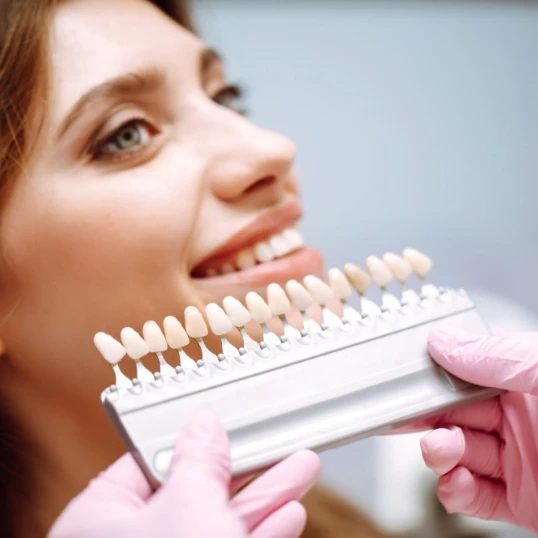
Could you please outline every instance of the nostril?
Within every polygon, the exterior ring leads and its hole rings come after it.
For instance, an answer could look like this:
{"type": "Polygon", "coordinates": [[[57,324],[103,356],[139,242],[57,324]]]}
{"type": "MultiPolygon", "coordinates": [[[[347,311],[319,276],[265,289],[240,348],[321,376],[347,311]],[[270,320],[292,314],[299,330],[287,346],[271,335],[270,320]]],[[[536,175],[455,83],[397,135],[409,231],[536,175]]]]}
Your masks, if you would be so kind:
{"type": "Polygon", "coordinates": [[[278,179],[276,176],[267,176],[262,178],[251,185],[244,191],[245,194],[249,194],[258,191],[258,190],[270,187],[277,183],[278,179]]]}

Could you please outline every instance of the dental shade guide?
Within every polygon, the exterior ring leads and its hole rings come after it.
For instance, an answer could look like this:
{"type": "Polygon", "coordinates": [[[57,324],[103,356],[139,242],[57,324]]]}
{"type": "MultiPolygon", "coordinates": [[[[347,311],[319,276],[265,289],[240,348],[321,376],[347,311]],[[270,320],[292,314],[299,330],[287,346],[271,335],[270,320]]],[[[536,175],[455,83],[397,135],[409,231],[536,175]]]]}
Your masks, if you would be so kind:
{"type": "Polygon", "coordinates": [[[469,384],[447,373],[432,360],[427,351],[427,339],[431,328],[445,326],[483,334],[489,332],[464,289],[440,289],[425,280],[433,265],[429,257],[413,249],[406,249],[401,256],[387,252],[382,258],[369,257],[366,264],[368,272],[353,264],[328,271],[327,283],[312,275],[286,285],[270,284],[266,299],[251,291],[243,303],[232,297],[224,298],[223,308],[213,302],[205,308],[209,329],[200,310],[192,306],[185,308],[185,330],[180,321],[169,315],[163,322],[164,333],[154,321],[145,323],[142,338],[132,327],[121,330],[121,342],[102,332],[95,335],[94,344],[116,373],[115,384],[102,391],[101,400],[106,412],[153,487],[158,488],[168,473],[175,443],[186,420],[199,409],[210,409],[220,418],[230,437],[233,476],[240,476],[262,470],[302,448],[321,451],[389,431],[440,412],[496,396],[500,391],[469,384]],[[137,364],[137,378],[131,381],[121,372],[119,364],[126,354],[137,364]],[[292,328],[286,317],[292,305],[302,313],[305,329],[292,328]],[[259,344],[248,335],[244,326],[253,320],[262,327],[263,341],[259,344]],[[152,374],[141,361],[151,351],[159,357],[160,371],[152,374]],[[204,343],[210,331],[221,339],[222,352],[215,355],[204,343]],[[196,362],[183,350],[192,339],[201,347],[202,359],[196,362]],[[321,326],[305,312],[315,301],[321,306],[324,322],[321,326]],[[381,307],[364,295],[373,282],[382,290],[381,307]],[[266,323],[274,316],[283,321],[284,337],[272,333],[266,323]],[[180,364],[168,364],[164,359],[165,346],[178,351],[180,364]],[[238,329],[244,345],[234,346],[226,335],[238,329]],[[359,311],[348,304],[353,287],[361,299],[359,311]],[[423,281],[417,293],[407,282],[413,272],[423,281]],[[342,307],[342,318],[334,313],[327,306],[331,299],[342,307]],[[401,287],[397,293],[389,293],[386,288],[394,278],[401,287]]]}

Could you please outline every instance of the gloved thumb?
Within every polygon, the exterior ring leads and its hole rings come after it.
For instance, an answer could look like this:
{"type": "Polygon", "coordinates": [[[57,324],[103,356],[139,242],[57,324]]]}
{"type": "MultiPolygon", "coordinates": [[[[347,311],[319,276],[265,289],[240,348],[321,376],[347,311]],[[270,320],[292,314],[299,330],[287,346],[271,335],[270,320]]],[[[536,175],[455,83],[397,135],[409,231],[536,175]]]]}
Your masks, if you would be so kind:
{"type": "Polygon", "coordinates": [[[226,431],[216,416],[209,412],[203,411],[191,418],[185,425],[177,442],[168,478],[162,488],[173,494],[174,501],[179,504],[195,499],[203,501],[202,506],[206,514],[228,503],[231,474],[230,445],[226,431]]]}
{"type": "Polygon", "coordinates": [[[530,394],[538,395],[538,338],[533,333],[518,333],[499,336],[495,335],[478,335],[452,329],[435,329],[430,334],[428,342],[428,349],[433,359],[442,367],[450,373],[464,380],[477,385],[530,394]]]}

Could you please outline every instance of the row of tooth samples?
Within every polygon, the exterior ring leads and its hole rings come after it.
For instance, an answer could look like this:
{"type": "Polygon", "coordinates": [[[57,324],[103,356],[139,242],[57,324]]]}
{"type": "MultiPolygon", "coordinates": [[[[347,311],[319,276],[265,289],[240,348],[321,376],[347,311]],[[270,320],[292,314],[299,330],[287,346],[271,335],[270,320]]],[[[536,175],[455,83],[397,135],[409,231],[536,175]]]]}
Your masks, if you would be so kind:
{"type": "Polygon", "coordinates": [[[274,282],[267,287],[267,301],[254,291],[245,295],[245,304],[230,295],[224,299],[222,307],[215,303],[208,304],[205,309],[205,318],[197,307],[190,306],[185,309],[185,326],[175,317],[169,316],[164,319],[162,328],[154,321],[148,321],[143,325],[142,336],[132,328],[126,327],[120,333],[121,343],[108,334],[100,332],[95,335],[94,344],[105,359],[113,367],[116,377],[116,387],[130,387],[134,384],[120,371],[119,362],[127,355],[135,362],[137,371],[136,382],[150,382],[161,376],[175,376],[186,370],[197,370],[203,364],[212,363],[218,366],[224,357],[234,357],[241,362],[246,350],[259,351],[269,344],[280,344],[287,338],[300,338],[310,331],[318,331],[354,320],[362,320],[368,317],[381,314],[384,309],[399,308],[402,304],[421,301],[421,296],[406,285],[413,272],[421,279],[424,287],[426,278],[432,267],[432,259],[417,250],[408,248],[401,255],[387,253],[381,258],[369,256],[366,261],[367,272],[352,263],[345,264],[343,272],[335,268],[329,270],[326,282],[312,275],[305,276],[302,283],[290,279],[283,288],[274,282]],[[209,327],[212,333],[220,337],[223,355],[217,356],[208,349],[203,339],[209,335],[209,327]],[[289,324],[286,316],[294,306],[302,314],[304,329],[300,331],[289,324]],[[264,340],[259,344],[247,334],[245,326],[253,320],[261,326],[264,340]],[[154,375],[142,363],[142,358],[153,352],[159,360],[160,372],[154,375]],[[197,341],[202,353],[202,359],[197,363],[183,350],[192,340],[197,341]],[[373,282],[382,291],[382,308],[364,295],[373,282]],[[281,320],[284,328],[284,337],[279,337],[268,327],[267,322],[276,316],[281,320]],[[172,367],[165,359],[162,353],[168,349],[177,350],[181,367],[172,367]],[[225,337],[235,328],[239,330],[243,341],[243,347],[238,349],[225,337]],[[323,325],[318,324],[306,311],[315,303],[322,309],[323,325]],[[347,304],[353,287],[359,295],[361,303],[360,312],[347,304]],[[385,290],[394,279],[403,287],[400,299],[385,290]],[[336,299],[341,303],[343,314],[340,318],[327,305],[336,299]]]}

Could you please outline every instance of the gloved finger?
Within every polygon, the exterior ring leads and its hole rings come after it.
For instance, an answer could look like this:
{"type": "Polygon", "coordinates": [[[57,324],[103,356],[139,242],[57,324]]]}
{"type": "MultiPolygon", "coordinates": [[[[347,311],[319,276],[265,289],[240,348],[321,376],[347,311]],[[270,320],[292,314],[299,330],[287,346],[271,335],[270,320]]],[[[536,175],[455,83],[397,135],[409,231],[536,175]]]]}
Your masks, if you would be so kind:
{"type": "Polygon", "coordinates": [[[117,501],[121,503],[126,503],[136,506],[141,506],[150,498],[153,492],[143,473],[131,454],[125,454],[108,468],[91,481],[86,491],[97,498],[106,498],[108,502],[112,502],[117,501]]]}
{"type": "Polygon", "coordinates": [[[439,499],[448,513],[457,513],[489,520],[513,521],[513,517],[507,502],[506,486],[500,481],[475,476],[467,469],[463,467],[456,467],[455,469],[440,478],[437,490],[439,499]]]}
{"type": "Polygon", "coordinates": [[[501,453],[501,442],[498,436],[466,428],[462,429],[454,425],[451,429],[442,428],[436,429],[422,438],[420,444],[424,460],[427,466],[439,475],[444,475],[457,466],[462,466],[476,474],[493,478],[500,478],[502,474],[501,453]]]}
{"type": "Polygon", "coordinates": [[[538,332],[533,332],[513,330],[508,330],[500,328],[491,328],[491,332],[494,336],[503,337],[521,338],[524,339],[538,341],[538,332]]]}
{"type": "Polygon", "coordinates": [[[293,454],[271,468],[238,493],[230,502],[235,510],[245,522],[249,531],[253,529],[269,516],[273,512],[291,501],[301,499],[317,480],[320,468],[320,460],[316,454],[307,450],[302,450],[293,454]]]}
{"type": "Polygon", "coordinates": [[[188,506],[189,516],[194,519],[198,516],[205,518],[213,510],[217,511],[227,504],[231,473],[230,452],[229,440],[226,431],[215,415],[204,411],[191,418],[184,427],[177,442],[168,479],[156,495],[160,496],[172,494],[174,498],[174,504],[179,507],[188,506]]]}
{"type": "Polygon", "coordinates": [[[250,535],[250,538],[299,538],[303,532],[306,522],[306,509],[297,501],[291,501],[286,504],[276,511],[271,514],[263,521],[258,526],[250,535]]]}
{"type": "Polygon", "coordinates": [[[464,380],[478,385],[531,394],[538,395],[538,340],[511,336],[507,337],[502,337],[487,335],[476,335],[457,330],[446,330],[436,329],[430,333],[428,344],[429,351],[435,361],[449,372],[464,380]]]}

